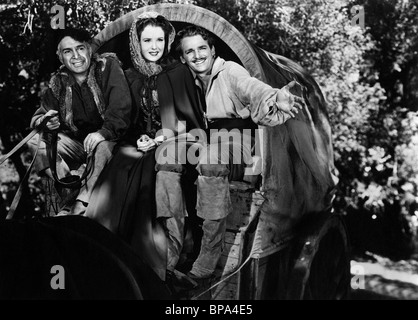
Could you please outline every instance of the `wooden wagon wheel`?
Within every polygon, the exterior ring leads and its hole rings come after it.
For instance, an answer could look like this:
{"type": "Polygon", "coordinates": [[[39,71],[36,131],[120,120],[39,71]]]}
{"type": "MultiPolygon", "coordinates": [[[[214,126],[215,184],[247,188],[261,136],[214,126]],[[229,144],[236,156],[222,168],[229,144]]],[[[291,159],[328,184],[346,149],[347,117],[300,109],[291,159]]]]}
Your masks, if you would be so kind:
{"type": "Polygon", "coordinates": [[[313,231],[306,235],[298,238],[302,245],[302,249],[290,274],[290,280],[287,293],[286,292],[287,299],[322,300],[335,300],[348,299],[350,291],[350,265],[347,233],[343,222],[341,216],[337,215],[332,215],[324,220],[320,219],[313,231]]]}

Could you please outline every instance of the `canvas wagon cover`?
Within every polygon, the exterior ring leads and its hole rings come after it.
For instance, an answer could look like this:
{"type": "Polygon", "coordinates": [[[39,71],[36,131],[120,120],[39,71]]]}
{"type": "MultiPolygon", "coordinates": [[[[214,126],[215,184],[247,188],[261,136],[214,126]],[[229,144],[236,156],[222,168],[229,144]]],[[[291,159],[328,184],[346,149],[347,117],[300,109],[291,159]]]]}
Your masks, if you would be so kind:
{"type": "Polygon", "coordinates": [[[330,209],[337,181],[335,174],[331,133],[327,111],[327,105],[319,87],[313,78],[296,63],[282,56],[268,52],[252,44],[233,26],[223,18],[211,11],[193,5],[171,4],[166,3],[143,7],[126,14],[113,22],[94,37],[93,49],[100,52],[111,51],[116,53],[127,68],[130,64],[128,41],[128,31],[134,19],[140,14],[147,11],[157,11],[172,22],[177,31],[188,24],[198,25],[210,31],[220,40],[217,45],[217,52],[227,60],[233,60],[243,65],[251,75],[277,88],[281,88],[292,80],[296,80],[299,84],[293,93],[304,97],[307,107],[294,118],[277,127],[259,127],[263,130],[262,151],[263,165],[262,176],[263,182],[262,189],[265,199],[260,209],[260,214],[252,252],[253,256],[265,255],[277,250],[282,240],[292,235],[294,229],[303,218],[330,209]]]}

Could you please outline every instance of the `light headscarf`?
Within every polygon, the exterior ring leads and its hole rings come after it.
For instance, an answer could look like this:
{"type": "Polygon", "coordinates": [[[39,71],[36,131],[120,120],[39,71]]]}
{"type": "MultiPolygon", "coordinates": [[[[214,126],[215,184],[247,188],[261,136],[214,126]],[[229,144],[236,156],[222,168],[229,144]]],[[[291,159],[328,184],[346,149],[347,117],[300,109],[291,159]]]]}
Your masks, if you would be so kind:
{"type": "Polygon", "coordinates": [[[130,39],[130,48],[131,58],[134,68],[138,71],[148,76],[156,75],[161,72],[162,68],[158,63],[146,61],[143,57],[141,53],[140,35],[137,34],[137,27],[138,23],[142,23],[145,19],[152,18],[156,18],[159,16],[163,17],[167,22],[171,29],[171,30],[167,38],[165,34],[165,38],[166,42],[165,46],[166,52],[163,53],[166,54],[170,51],[170,49],[175,37],[175,30],[171,23],[163,16],[158,13],[153,11],[151,11],[140,14],[134,21],[131,26],[129,35],[130,39]]]}

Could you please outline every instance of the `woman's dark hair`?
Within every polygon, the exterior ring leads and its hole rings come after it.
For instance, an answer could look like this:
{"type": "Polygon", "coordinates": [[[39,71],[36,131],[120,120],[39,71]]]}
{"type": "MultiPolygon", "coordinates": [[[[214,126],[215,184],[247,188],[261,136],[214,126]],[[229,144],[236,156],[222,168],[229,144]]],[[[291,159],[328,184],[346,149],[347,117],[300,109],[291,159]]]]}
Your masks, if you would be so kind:
{"type": "Polygon", "coordinates": [[[211,47],[212,49],[215,44],[215,40],[213,36],[205,29],[195,25],[191,25],[187,27],[178,32],[176,42],[177,43],[176,48],[176,52],[180,57],[182,54],[181,40],[184,38],[199,35],[205,40],[208,42],[210,49],[211,47]]]}
{"type": "Polygon", "coordinates": [[[141,37],[141,35],[146,26],[150,25],[153,26],[157,27],[161,27],[164,32],[165,43],[164,52],[164,56],[168,54],[168,50],[169,36],[172,31],[172,28],[170,24],[163,16],[160,15],[155,18],[148,18],[144,19],[137,23],[136,28],[136,29],[138,36],[139,41],[141,37]]]}

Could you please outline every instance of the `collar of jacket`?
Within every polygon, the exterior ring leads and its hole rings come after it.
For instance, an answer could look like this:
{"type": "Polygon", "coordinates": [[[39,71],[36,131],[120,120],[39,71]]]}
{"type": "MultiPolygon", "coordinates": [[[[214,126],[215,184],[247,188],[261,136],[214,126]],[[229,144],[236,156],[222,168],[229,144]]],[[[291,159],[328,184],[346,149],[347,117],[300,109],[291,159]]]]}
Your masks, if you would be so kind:
{"type": "MultiPolygon", "coordinates": [[[[215,60],[213,64],[211,73],[208,84],[207,89],[209,92],[211,85],[212,87],[213,80],[219,73],[225,69],[225,65],[226,61],[222,58],[218,56],[215,60]]],[[[201,87],[199,82],[202,81],[198,79],[198,76],[192,69],[188,68],[190,69],[192,74],[195,81],[195,84],[201,87]]]]}

